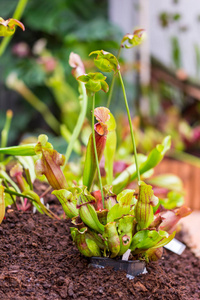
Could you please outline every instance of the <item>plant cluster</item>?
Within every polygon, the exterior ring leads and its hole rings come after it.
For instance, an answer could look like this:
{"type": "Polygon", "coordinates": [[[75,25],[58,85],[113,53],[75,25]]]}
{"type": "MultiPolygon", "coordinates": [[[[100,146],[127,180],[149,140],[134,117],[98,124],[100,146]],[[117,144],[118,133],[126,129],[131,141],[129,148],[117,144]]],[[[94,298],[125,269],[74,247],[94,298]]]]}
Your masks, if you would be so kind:
{"type": "MultiPolygon", "coordinates": [[[[37,144],[31,144],[5,148],[0,148],[0,153],[21,156],[37,156],[35,166],[37,176],[45,175],[46,179],[54,190],[53,193],[59,200],[67,217],[72,220],[71,234],[74,242],[81,253],[86,256],[104,256],[113,258],[122,256],[129,248],[134,257],[148,260],[156,260],[162,256],[162,247],[174,238],[177,222],[190,213],[190,209],[184,206],[177,208],[180,204],[174,195],[163,201],[154,195],[153,187],[144,182],[150,171],[159,163],[170,146],[170,137],[168,136],[147,155],[141,157],[137,155],[134,133],[126,92],[118,60],[113,54],[103,50],[99,50],[89,53],[94,57],[94,63],[101,72],[85,74],[84,66],[79,56],[73,52],[70,56],[70,64],[73,68],[73,74],[79,83],[81,99],[87,106],[87,98],[90,97],[92,102],[92,132],[89,137],[85,155],[82,178],[79,177],[77,182],[67,180],[67,162],[82,127],[85,111],[81,114],[73,132],[71,142],[68,147],[66,161],[65,156],[54,150],[46,135],[40,135],[37,144]],[[114,74],[108,101],[108,106],[110,104],[115,77],[118,76],[121,84],[130,128],[130,133],[134,156],[131,164],[118,174],[114,174],[114,163],[117,144],[116,133],[116,120],[108,108],[95,106],[95,94],[101,90],[108,92],[109,88],[104,73],[113,71],[114,74]],[[134,189],[129,186],[137,178],[137,183],[134,189]],[[161,203],[169,209],[161,207],[161,203]],[[97,123],[93,122],[96,117],[97,123]]],[[[21,166],[17,165],[11,171],[11,175],[16,177],[22,193],[32,197],[38,205],[39,200],[23,177],[21,166]]],[[[140,29],[123,37],[120,48],[138,46],[144,39],[144,30],[140,29]]],[[[49,214],[44,207],[38,209],[49,214]]],[[[3,204],[3,187],[2,187],[1,200],[3,204]]],[[[166,186],[166,177],[162,184],[166,186]]],[[[174,188],[168,186],[169,190],[174,188]]]]}

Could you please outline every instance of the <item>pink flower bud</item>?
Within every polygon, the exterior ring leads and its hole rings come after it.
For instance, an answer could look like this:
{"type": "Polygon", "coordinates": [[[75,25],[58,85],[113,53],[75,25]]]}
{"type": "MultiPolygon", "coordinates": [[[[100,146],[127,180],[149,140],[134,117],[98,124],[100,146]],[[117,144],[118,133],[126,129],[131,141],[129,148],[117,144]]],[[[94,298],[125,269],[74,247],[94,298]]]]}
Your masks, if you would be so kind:
{"type": "Polygon", "coordinates": [[[76,78],[84,74],[85,74],[85,68],[83,63],[79,55],[75,53],[71,52],[69,58],[69,65],[73,68],[72,73],[75,78],[76,78]]]}

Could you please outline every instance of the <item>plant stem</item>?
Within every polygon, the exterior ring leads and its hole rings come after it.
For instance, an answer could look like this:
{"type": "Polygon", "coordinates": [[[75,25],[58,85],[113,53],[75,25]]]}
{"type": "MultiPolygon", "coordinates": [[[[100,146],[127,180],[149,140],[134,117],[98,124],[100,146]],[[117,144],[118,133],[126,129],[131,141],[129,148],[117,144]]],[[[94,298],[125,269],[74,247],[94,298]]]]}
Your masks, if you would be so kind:
{"type": "Polygon", "coordinates": [[[65,163],[64,167],[66,165],[69,159],[71,154],[74,147],[74,144],[78,137],[80,133],[83,123],[85,119],[85,117],[87,110],[87,106],[88,98],[86,92],[85,84],[81,82],[80,81],[80,85],[82,97],[82,106],[81,113],[80,113],[75,127],[73,131],[72,135],[70,139],[70,142],[67,148],[67,150],[65,156],[65,163]]]}
{"type": "MultiPolygon", "coordinates": [[[[29,0],[20,0],[18,3],[18,4],[13,15],[13,18],[19,20],[21,19],[23,13],[25,8],[28,1],[29,0]]],[[[0,55],[1,57],[4,52],[5,52],[6,48],[12,37],[13,36],[6,36],[8,37],[4,37],[0,45],[0,55]]]]}
{"type": "Polygon", "coordinates": [[[128,118],[130,129],[131,136],[133,147],[135,159],[136,169],[137,173],[138,185],[140,181],[140,174],[139,167],[138,163],[137,154],[136,146],[134,136],[132,124],[130,113],[129,107],[128,104],[126,93],[123,81],[120,71],[118,71],[119,77],[123,92],[125,103],[126,108],[127,112],[128,118]]]}
{"type": "Polygon", "coordinates": [[[100,171],[98,157],[96,145],[95,135],[94,124],[94,117],[95,101],[95,95],[94,93],[93,99],[92,116],[92,132],[93,142],[95,157],[97,170],[98,174],[99,182],[101,193],[102,198],[103,208],[105,208],[104,203],[104,197],[102,183],[100,171]]]}
{"type": "MultiPolygon", "coordinates": [[[[114,74],[111,82],[110,89],[108,97],[107,106],[108,109],[110,105],[113,92],[114,86],[116,75],[117,74],[114,74]]],[[[122,47],[122,45],[120,45],[120,47],[118,51],[117,58],[118,59],[120,55],[122,47]]]]}

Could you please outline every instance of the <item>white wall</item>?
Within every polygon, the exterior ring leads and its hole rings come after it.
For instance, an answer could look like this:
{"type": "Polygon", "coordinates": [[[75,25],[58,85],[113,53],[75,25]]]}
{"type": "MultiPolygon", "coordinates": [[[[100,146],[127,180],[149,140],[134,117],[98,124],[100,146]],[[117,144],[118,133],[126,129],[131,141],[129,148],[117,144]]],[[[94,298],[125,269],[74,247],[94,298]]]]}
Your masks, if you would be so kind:
{"type": "MultiPolygon", "coordinates": [[[[191,77],[196,77],[195,56],[195,51],[194,47],[195,43],[200,46],[200,22],[196,21],[200,13],[200,0],[179,0],[177,4],[173,4],[174,0],[146,0],[149,10],[149,25],[147,31],[150,47],[150,53],[156,57],[169,67],[173,66],[171,55],[171,39],[173,36],[177,36],[181,47],[182,61],[182,66],[191,77]],[[159,14],[164,11],[175,13],[181,13],[181,20],[175,23],[166,28],[161,27],[159,23],[159,14]],[[178,28],[182,26],[187,26],[188,30],[182,33],[178,28]]],[[[136,8],[141,3],[146,1],[144,0],[110,0],[109,2],[110,6],[109,13],[111,21],[115,22],[123,28],[124,33],[131,32],[135,26],[139,24],[139,13],[136,8]]],[[[129,60],[133,54],[128,53],[126,55],[130,55],[129,60]]],[[[140,19],[140,26],[143,26],[140,19]]]]}
{"type": "Polygon", "coordinates": [[[168,66],[172,66],[171,49],[171,43],[170,41],[173,36],[177,36],[180,44],[182,62],[182,66],[185,70],[191,77],[195,77],[196,73],[195,62],[195,50],[194,46],[196,42],[200,46],[200,22],[197,21],[198,15],[200,15],[200,0],[179,0],[177,4],[173,4],[173,0],[167,0],[163,1],[159,0],[150,0],[151,3],[149,13],[150,14],[149,19],[150,20],[149,33],[151,49],[151,53],[156,57],[162,61],[168,66]],[[167,28],[163,28],[160,26],[158,16],[162,11],[166,11],[170,13],[181,13],[181,19],[177,22],[175,22],[168,27],[167,28]],[[187,31],[182,32],[178,29],[183,26],[189,27],[187,31]]]}

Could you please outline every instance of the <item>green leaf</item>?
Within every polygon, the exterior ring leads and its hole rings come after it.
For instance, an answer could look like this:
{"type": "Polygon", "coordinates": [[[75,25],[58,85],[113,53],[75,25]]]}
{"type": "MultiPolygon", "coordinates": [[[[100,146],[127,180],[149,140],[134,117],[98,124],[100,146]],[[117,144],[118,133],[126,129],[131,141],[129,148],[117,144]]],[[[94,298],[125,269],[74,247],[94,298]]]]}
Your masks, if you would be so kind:
{"type": "Polygon", "coordinates": [[[157,176],[156,176],[152,178],[148,179],[148,183],[149,183],[152,185],[157,186],[162,188],[166,188],[166,189],[175,191],[180,192],[184,191],[183,190],[183,184],[180,178],[177,176],[173,174],[162,174],[157,176]]]}
{"type": "Polygon", "coordinates": [[[140,182],[139,187],[139,193],[137,203],[136,203],[134,211],[135,211],[135,215],[138,225],[138,227],[141,231],[141,229],[148,228],[149,226],[153,221],[154,217],[152,203],[154,197],[155,197],[153,193],[152,186],[148,185],[147,186],[144,182],[140,182]]]}
{"type": "Polygon", "coordinates": [[[122,255],[128,250],[132,240],[133,230],[133,229],[135,225],[134,220],[134,216],[129,215],[122,217],[119,221],[118,230],[120,242],[120,250],[118,254],[119,256],[122,255]]]}
{"type": "Polygon", "coordinates": [[[14,195],[11,196],[10,194],[6,193],[5,193],[4,197],[5,203],[5,207],[6,207],[13,204],[16,200],[16,196],[14,195]]]}
{"type": "Polygon", "coordinates": [[[176,36],[172,36],[174,37],[171,37],[172,53],[172,58],[174,66],[176,69],[176,70],[180,69],[182,65],[181,56],[181,49],[179,40],[176,36]]]}
{"type": "MultiPolygon", "coordinates": [[[[141,175],[153,168],[163,159],[164,155],[170,147],[171,143],[171,138],[172,137],[168,136],[163,140],[162,144],[158,144],[150,153],[144,162],[139,165],[140,173],[141,175]]],[[[122,191],[124,187],[126,187],[129,183],[137,178],[137,174],[135,164],[132,164],[132,165],[125,169],[113,182],[113,192],[117,194],[121,191],[122,191]]]]}
{"type": "Polygon", "coordinates": [[[107,222],[112,222],[116,219],[120,218],[123,215],[129,214],[130,210],[130,207],[133,196],[134,190],[128,189],[123,191],[117,196],[117,200],[119,202],[113,206],[108,213],[107,220],[107,222]]]}
{"type": "Polygon", "coordinates": [[[174,209],[178,207],[181,207],[184,203],[184,198],[183,194],[179,193],[175,191],[172,191],[167,194],[167,198],[163,199],[160,199],[160,204],[164,206],[165,209],[170,209],[168,210],[174,209]]]}
{"type": "Polygon", "coordinates": [[[168,236],[170,237],[165,237],[158,242],[154,247],[151,247],[154,249],[162,247],[169,243],[175,236],[176,232],[175,230],[171,235],[168,236]]]}
{"type": "Polygon", "coordinates": [[[98,50],[90,53],[89,56],[93,55],[97,55],[95,59],[94,60],[95,65],[103,72],[111,72],[112,70],[116,73],[120,68],[117,58],[112,54],[103,50],[98,50]]]}
{"type": "Polygon", "coordinates": [[[60,189],[62,190],[55,190],[51,193],[53,194],[57,197],[60,202],[62,206],[64,211],[69,218],[72,218],[79,215],[78,210],[76,207],[77,201],[73,194],[65,189],[60,189]]]}
{"type": "MultiPolygon", "coordinates": [[[[146,250],[150,248],[154,247],[162,240],[169,237],[169,234],[166,232],[161,230],[158,232],[154,230],[150,231],[151,230],[142,230],[144,231],[139,231],[133,236],[132,241],[130,247],[131,251],[135,252],[134,251],[136,250],[138,254],[141,251],[137,251],[137,249],[140,250],[146,250]]],[[[159,246],[160,248],[160,245],[159,246]]]]}
{"type": "Polygon", "coordinates": [[[114,131],[109,131],[108,135],[107,136],[106,144],[104,152],[105,163],[106,179],[106,184],[111,185],[112,185],[113,179],[113,171],[114,159],[116,150],[117,140],[116,132],[114,131]]]}
{"type": "Polygon", "coordinates": [[[101,224],[98,218],[97,213],[94,208],[92,204],[89,203],[95,202],[95,198],[89,193],[85,190],[78,195],[78,201],[79,215],[83,222],[90,228],[100,233],[103,233],[104,229],[104,225],[101,224]]]}
{"type": "Polygon", "coordinates": [[[85,85],[87,92],[88,95],[91,96],[95,93],[101,90],[105,91],[103,92],[108,92],[109,88],[109,87],[105,81],[106,79],[106,77],[102,74],[98,72],[96,73],[91,73],[84,75],[79,76],[77,79],[77,80],[82,82],[86,84],[85,85]]]}
{"type": "Polygon", "coordinates": [[[17,156],[17,158],[22,165],[23,165],[24,169],[28,169],[30,174],[32,184],[35,181],[36,177],[35,171],[34,162],[33,158],[29,156],[23,156],[25,157],[19,156],[17,156]]]}
{"type": "MultiPolygon", "coordinates": [[[[93,257],[99,257],[101,256],[101,252],[98,245],[97,244],[93,239],[86,238],[86,243],[88,247],[91,252],[93,257]]],[[[87,233],[86,236],[87,238],[87,233]]]]}
{"type": "Polygon", "coordinates": [[[111,253],[111,256],[109,257],[113,258],[117,256],[119,252],[120,248],[120,241],[117,230],[116,226],[116,222],[110,222],[106,225],[105,226],[103,236],[104,240],[105,238],[108,244],[108,247],[111,253]]]}
{"type": "Polygon", "coordinates": [[[153,168],[158,164],[160,163],[160,162],[163,158],[166,152],[170,149],[171,145],[171,138],[172,137],[169,136],[165,137],[162,143],[162,144],[157,145],[150,153],[147,158],[146,162],[145,162],[140,166],[140,170],[141,174],[142,174],[149,170],[153,168]]]}
{"type": "Polygon", "coordinates": [[[79,230],[78,229],[73,227],[74,228],[70,228],[72,237],[80,253],[87,257],[96,256],[101,256],[101,253],[99,248],[97,244],[92,240],[88,238],[87,237],[87,227],[84,227],[79,230]]]}
{"type": "MultiPolygon", "coordinates": [[[[87,186],[88,190],[90,190],[92,185],[95,174],[97,169],[94,150],[93,138],[92,133],[89,138],[88,144],[87,146],[85,162],[84,166],[83,177],[83,185],[87,186]]],[[[97,151],[98,161],[100,162],[102,156],[105,148],[106,142],[106,138],[108,131],[107,132],[107,128],[108,127],[103,124],[98,123],[95,127],[95,139],[97,151]]]]}
{"type": "Polygon", "coordinates": [[[116,196],[112,191],[112,186],[105,186],[103,187],[105,199],[105,208],[109,210],[116,204],[117,204],[116,196]]]}
{"type": "Polygon", "coordinates": [[[99,233],[94,232],[96,231],[90,230],[88,227],[87,232],[87,238],[88,238],[94,241],[102,251],[103,250],[107,247],[106,246],[105,241],[102,236],[103,235],[99,235],[99,233]]]}
{"type": "Polygon", "coordinates": [[[35,150],[34,151],[35,147],[36,144],[28,144],[26,145],[22,145],[10,147],[2,148],[0,148],[0,153],[7,154],[7,155],[22,156],[32,156],[36,155],[35,150]]]}
{"type": "Polygon", "coordinates": [[[121,217],[122,215],[126,215],[129,214],[130,210],[130,207],[126,207],[126,206],[124,207],[120,206],[118,202],[117,204],[116,204],[112,207],[108,213],[107,220],[107,222],[112,222],[117,219],[121,217]]]}
{"type": "Polygon", "coordinates": [[[8,188],[10,189],[5,188],[4,190],[6,194],[7,193],[11,195],[14,195],[20,197],[26,198],[31,200],[34,201],[34,198],[33,197],[28,195],[27,192],[25,195],[23,192],[23,194],[19,192],[14,191],[13,188],[8,188]]]}

